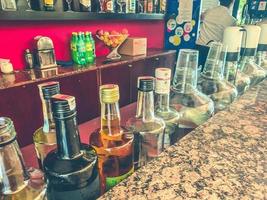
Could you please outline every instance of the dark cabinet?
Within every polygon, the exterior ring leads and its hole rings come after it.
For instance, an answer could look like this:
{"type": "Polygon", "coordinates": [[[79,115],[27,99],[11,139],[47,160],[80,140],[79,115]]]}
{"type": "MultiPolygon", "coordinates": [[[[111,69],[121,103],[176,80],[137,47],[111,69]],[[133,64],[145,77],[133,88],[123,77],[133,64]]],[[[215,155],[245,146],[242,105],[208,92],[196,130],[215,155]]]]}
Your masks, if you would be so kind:
{"type": "Polygon", "coordinates": [[[119,85],[120,91],[120,107],[130,104],[130,69],[132,65],[132,63],[128,63],[130,64],[124,64],[115,66],[107,67],[100,69],[100,85],[107,84],[115,84],[119,85]]]}

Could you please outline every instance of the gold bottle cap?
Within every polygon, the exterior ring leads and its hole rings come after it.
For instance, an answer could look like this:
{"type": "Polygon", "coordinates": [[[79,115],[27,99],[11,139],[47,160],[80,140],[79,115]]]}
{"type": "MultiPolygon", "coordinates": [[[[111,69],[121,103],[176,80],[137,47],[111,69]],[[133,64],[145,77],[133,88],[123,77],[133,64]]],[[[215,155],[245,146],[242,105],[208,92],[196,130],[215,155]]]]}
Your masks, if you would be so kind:
{"type": "Polygon", "coordinates": [[[101,103],[114,103],[118,101],[119,101],[120,96],[119,95],[119,86],[114,84],[108,84],[100,86],[100,99],[101,103]]]}

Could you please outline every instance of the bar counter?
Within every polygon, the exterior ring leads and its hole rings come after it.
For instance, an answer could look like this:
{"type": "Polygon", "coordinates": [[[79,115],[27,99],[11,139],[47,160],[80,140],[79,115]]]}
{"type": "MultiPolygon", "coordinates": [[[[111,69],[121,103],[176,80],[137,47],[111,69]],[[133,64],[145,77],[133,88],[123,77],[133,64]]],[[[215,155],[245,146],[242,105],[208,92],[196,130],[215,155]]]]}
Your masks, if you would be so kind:
{"type": "MultiPolygon", "coordinates": [[[[160,156],[138,171],[105,194],[100,199],[114,200],[125,199],[135,200],[152,199],[162,199],[166,200],[173,199],[267,199],[266,159],[267,153],[267,80],[266,80],[250,90],[237,100],[226,110],[218,113],[204,124],[187,135],[174,145],[165,150],[160,156]]],[[[87,142],[90,133],[95,127],[99,126],[99,118],[80,125],[80,129],[82,141],[87,142]]],[[[23,153],[27,164],[36,166],[36,160],[29,152],[33,151],[33,145],[23,148],[23,153]]],[[[122,108],[122,118],[126,121],[130,116],[134,115],[135,109],[135,103],[122,108]]]]}
{"type": "Polygon", "coordinates": [[[182,139],[175,145],[169,148],[156,159],[143,168],[142,168],[104,195],[101,199],[115,200],[124,199],[132,200],[155,199],[169,200],[178,199],[267,199],[267,181],[266,177],[267,163],[267,98],[267,80],[259,85],[253,88],[232,104],[228,110],[218,113],[207,122],[190,133],[182,139]]]}

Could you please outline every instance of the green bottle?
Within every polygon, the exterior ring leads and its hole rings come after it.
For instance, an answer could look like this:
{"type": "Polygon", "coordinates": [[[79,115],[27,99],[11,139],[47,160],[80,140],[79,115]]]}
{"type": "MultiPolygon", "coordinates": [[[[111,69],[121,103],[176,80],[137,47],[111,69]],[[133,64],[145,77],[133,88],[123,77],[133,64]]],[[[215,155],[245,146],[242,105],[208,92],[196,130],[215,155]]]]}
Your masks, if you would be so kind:
{"type": "Polygon", "coordinates": [[[78,61],[78,53],[77,48],[78,34],[75,32],[73,32],[72,35],[71,44],[70,42],[71,51],[71,55],[72,59],[75,64],[79,64],[78,61]]]}
{"type": "Polygon", "coordinates": [[[87,64],[91,64],[94,63],[93,47],[91,37],[91,32],[86,32],[85,37],[85,48],[86,46],[85,59],[87,64]]]}
{"type": "Polygon", "coordinates": [[[92,44],[93,52],[93,60],[95,61],[96,56],[95,51],[95,42],[91,33],[90,32],[90,36],[89,34],[92,44]]]}
{"type": "Polygon", "coordinates": [[[77,63],[81,65],[85,65],[86,64],[85,55],[86,51],[84,50],[86,50],[85,45],[84,33],[80,32],[79,33],[77,45],[78,61],[77,63]]]}

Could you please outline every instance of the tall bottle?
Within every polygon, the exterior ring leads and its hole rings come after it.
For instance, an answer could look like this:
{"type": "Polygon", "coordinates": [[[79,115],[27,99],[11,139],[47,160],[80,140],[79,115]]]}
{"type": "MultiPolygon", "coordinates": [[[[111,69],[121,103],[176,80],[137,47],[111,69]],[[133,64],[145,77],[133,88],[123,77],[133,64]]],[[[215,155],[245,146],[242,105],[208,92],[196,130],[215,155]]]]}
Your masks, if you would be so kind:
{"type": "Polygon", "coordinates": [[[75,64],[79,64],[78,55],[77,42],[78,44],[78,36],[77,32],[73,32],[72,34],[71,43],[70,41],[71,55],[72,59],[75,64]]]}
{"type": "Polygon", "coordinates": [[[133,129],[135,139],[134,150],[135,151],[134,158],[135,167],[136,169],[144,165],[151,160],[159,155],[163,151],[164,143],[164,137],[165,125],[164,121],[160,118],[156,117],[154,111],[154,78],[149,76],[145,76],[140,78],[139,76],[137,86],[138,90],[137,109],[135,117],[128,120],[127,125],[132,131],[133,129]]]}
{"type": "Polygon", "coordinates": [[[197,90],[197,77],[198,55],[198,51],[189,49],[181,49],[179,53],[178,60],[171,90],[170,101],[170,105],[174,107],[179,112],[181,116],[179,122],[178,134],[181,137],[185,135],[191,131],[198,126],[205,122],[211,117],[214,112],[214,103],[209,97],[197,90]]]}
{"type": "Polygon", "coordinates": [[[251,83],[252,86],[257,84],[263,80],[266,76],[266,73],[264,69],[256,64],[255,59],[256,53],[256,49],[258,45],[261,29],[259,26],[253,25],[246,25],[245,27],[244,25],[245,32],[243,36],[241,54],[240,67],[241,71],[248,75],[249,75],[251,83]]]}
{"type": "Polygon", "coordinates": [[[126,13],[136,13],[136,0],[126,0],[126,13]]]}
{"type": "Polygon", "coordinates": [[[86,32],[85,37],[85,45],[86,49],[85,54],[85,59],[87,64],[93,64],[94,62],[94,52],[92,40],[91,32],[86,32]]]}
{"type": "Polygon", "coordinates": [[[224,30],[223,41],[223,45],[228,48],[227,50],[226,59],[224,67],[224,79],[235,85],[238,92],[238,95],[241,95],[249,88],[250,84],[250,80],[249,76],[242,72],[238,66],[238,61],[240,57],[240,51],[242,39],[243,34],[244,30],[243,28],[236,26],[230,26],[232,27],[228,27],[224,30]]]}
{"type": "Polygon", "coordinates": [[[79,1],[80,5],[80,11],[87,12],[91,12],[92,10],[92,4],[91,0],[81,0],[79,1]]]}
{"type": "Polygon", "coordinates": [[[91,135],[90,139],[90,143],[95,149],[98,155],[98,167],[100,175],[101,181],[101,189],[102,193],[108,190],[133,173],[134,168],[133,165],[133,133],[128,130],[120,125],[119,95],[119,89],[118,85],[109,84],[107,85],[102,85],[100,88],[101,114],[101,128],[97,130],[91,135]]]}
{"type": "Polygon", "coordinates": [[[166,125],[164,139],[164,148],[165,148],[173,144],[179,139],[177,135],[176,134],[178,127],[178,123],[180,115],[175,109],[170,107],[169,104],[169,99],[170,101],[169,95],[170,91],[171,73],[171,69],[165,68],[157,68],[155,72],[156,84],[155,90],[156,102],[155,112],[156,116],[163,119],[166,125]]]}
{"type": "Polygon", "coordinates": [[[86,63],[86,58],[85,60],[86,54],[85,56],[86,50],[85,41],[84,37],[84,33],[80,32],[79,32],[77,44],[78,60],[78,64],[83,65],[87,64],[86,63]]]}
{"type": "Polygon", "coordinates": [[[45,11],[54,11],[55,9],[54,3],[55,4],[54,0],[43,0],[43,4],[45,11]]]}
{"type": "Polygon", "coordinates": [[[237,96],[237,91],[234,85],[230,83],[223,78],[223,72],[224,72],[223,68],[227,52],[227,48],[223,47],[222,43],[217,42],[213,42],[210,47],[210,48],[204,68],[198,81],[198,89],[203,93],[209,96],[213,100],[215,107],[215,112],[223,110],[235,100],[237,96]]]}
{"type": "Polygon", "coordinates": [[[32,171],[27,171],[24,162],[23,158],[16,140],[16,134],[13,123],[10,118],[0,117],[0,200],[45,200],[44,180],[41,172],[30,170],[32,171]]]}
{"type": "Polygon", "coordinates": [[[56,142],[55,125],[52,113],[51,101],[51,97],[56,94],[60,94],[60,89],[59,82],[48,82],[46,83],[40,84],[38,85],[40,97],[41,98],[43,113],[43,126],[35,131],[33,138],[34,143],[37,156],[40,169],[43,169],[43,161],[44,159],[50,151],[55,149],[56,147],[56,142]]]}
{"type": "Polygon", "coordinates": [[[80,139],[76,116],[77,116],[75,99],[73,96],[59,94],[52,96],[52,106],[53,114],[56,126],[57,144],[57,149],[49,153],[45,159],[43,164],[44,166],[44,170],[47,180],[47,200],[64,200],[68,199],[83,200],[94,199],[99,196],[99,178],[97,170],[97,156],[93,148],[88,145],[82,144],[80,143],[80,139]]]}

